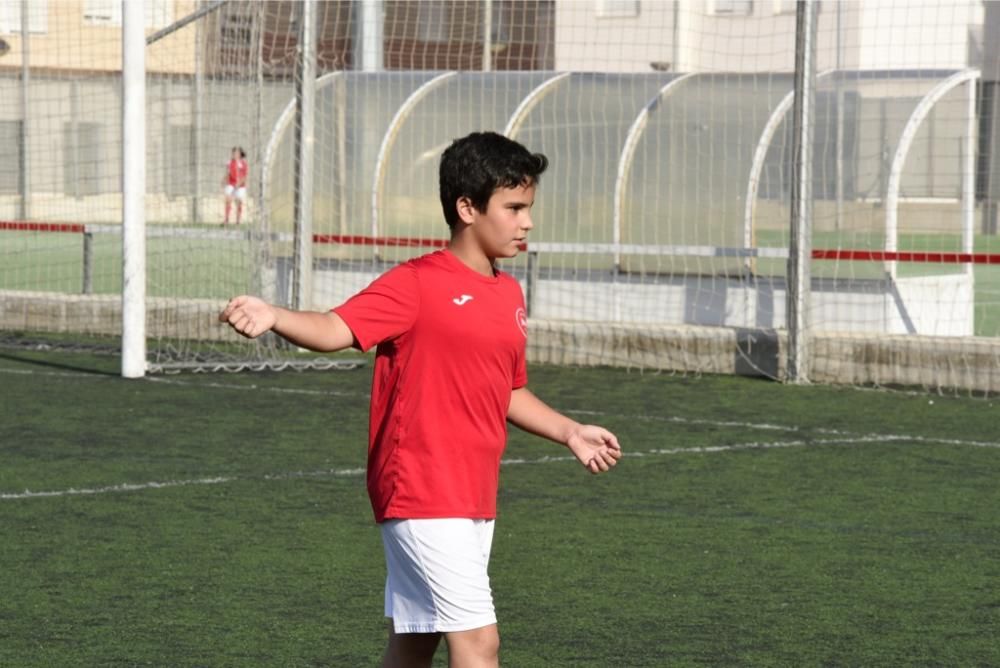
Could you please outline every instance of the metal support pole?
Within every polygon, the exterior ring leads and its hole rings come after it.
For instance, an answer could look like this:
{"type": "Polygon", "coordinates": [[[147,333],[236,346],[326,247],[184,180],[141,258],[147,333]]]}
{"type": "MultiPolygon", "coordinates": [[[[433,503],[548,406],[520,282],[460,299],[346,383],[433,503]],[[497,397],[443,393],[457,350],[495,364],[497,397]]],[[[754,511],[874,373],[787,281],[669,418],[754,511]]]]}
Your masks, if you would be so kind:
{"type": "Polygon", "coordinates": [[[93,254],[93,233],[84,231],[83,236],[83,259],[82,294],[92,294],[93,254]]]}
{"type": "Polygon", "coordinates": [[[202,163],[203,127],[205,90],[204,61],[206,51],[204,42],[205,38],[205,32],[202,21],[198,21],[195,26],[195,66],[192,95],[192,127],[190,153],[191,159],[191,218],[194,225],[202,222],[201,202],[203,181],[202,163]]]}
{"type": "Polygon", "coordinates": [[[70,118],[69,122],[70,132],[69,141],[64,150],[69,152],[67,159],[70,166],[72,177],[69,184],[69,190],[66,195],[82,199],[83,193],[80,183],[80,155],[79,122],[82,114],[81,110],[80,89],[79,81],[75,79],[70,84],[70,118]]]}
{"type": "Polygon", "coordinates": [[[984,7],[982,86],[980,138],[981,167],[984,171],[983,178],[984,192],[982,220],[982,234],[992,236],[998,234],[1000,213],[1000,2],[985,2],[984,7]]]}
{"type": "Polygon", "coordinates": [[[348,228],[348,212],[347,155],[348,151],[347,132],[347,106],[348,102],[345,77],[339,76],[334,85],[334,95],[336,115],[336,160],[337,168],[335,182],[335,189],[338,205],[338,229],[340,234],[347,234],[348,228]]]}
{"type": "MultiPolygon", "coordinates": [[[[384,67],[384,0],[361,0],[361,17],[357,25],[358,35],[356,51],[356,61],[359,65],[358,69],[368,73],[382,71],[384,67]]],[[[376,160],[380,137],[374,123],[364,123],[358,141],[363,165],[369,159],[376,160]]],[[[372,259],[377,262],[380,258],[379,246],[372,246],[372,259]]],[[[361,114],[369,113],[367,107],[371,102],[361,101],[361,114]]]]}
{"type": "Polygon", "coordinates": [[[484,13],[483,26],[482,70],[489,73],[492,69],[492,35],[493,23],[492,8],[493,10],[492,0],[483,0],[481,7],[484,13]]]}
{"type": "MultiPolygon", "coordinates": [[[[221,8],[228,3],[228,0],[215,0],[206,4],[192,13],[164,28],[153,33],[146,38],[146,44],[150,45],[174,33],[192,22],[196,21],[204,16],[221,8]]],[[[194,2],[198,5],[198,0],[194,2]]]]}
{"type": "Polygon", "coordinates": [[[31,175],[30,108],[29,94],[30,86],[30,23],[29,0],[20,0],[21,47],[21,55],[22,59],[21,70],[21,160],[20,164],[21,196],[20,220],[26,220],[31,218],[31,175]]]}
{"type": "Polygon", "coordinates": [[[122,126],[123,214],[122,236],[123,246],[122,377],[135,378],[144,376],[146,371],[145,274],[145,222],[144,201],[146,181],[145,55],[144,12],[142,3],[122,0],[122,62],[123,96],[122,126]]]}
{"type": "Polygon", "coordinates": [[[983,192],[981,234],[992,236],[998,234],[998,199],[1000,199],[1000,126],[1000,83],[986,79],[988,70],[984,67],[981,85],[980,120],[980,135],[979,145],[981,153],[980,167],[983,171],[983,192]]]}
{"type": "Polygon", "coordinates": [[[791,214],[787,298],[787,322],[789,346],[787,364],[787,376],[789,381],[797,383],[809,382],[809,341],[808,310],[810,299],[810,274],[812,207],[812,153],[815,124],[815,71],[816,3],[801,0],[797,4],[796,19],[795,84],[793,110],[793,176],[791,198],[791,214]]]}
{"type": "Polygon", "coordinates": [[[382,0],[361,0],[361,19],[359,24],[361,32],[359,43],[361,52],[360,57],[360,70],[368,72],[379,71],[383,70],[384,12],[384,5],[382,0]]]}
{"type": "Polygon", "coordinates": [[[313,266],[313,177],[315,98],[315,88],[317,57],[316,30],[317,0],[306,0],[298,7],[302,13],[297,58],[295,148],[294,181],[295,185],[294,214],[294,278],[292,292],[292,308],[305,311],[311,307],[313,266]]]}
{"type": "MultiPolygon", "coordinates": [[[[962,151],[962,179],[961,183],[962,221],[962,252],[971,254],[974,249],[975,183],[975,163],[976,99],[977,83],[975,79],[970,79],[967,84],[966,130],[963,138],[962,151]]],[[[966,275],[974,276],[974,267],[972,263],[967,263],[964,268],[966,275]]]]}
{"type": "Polygon", "coordinates": [[[254,19],[253,37],[256,47],[256,60],[255,67],[256,89],[254,94],[256,99],[253,136],[253,161],[256,179],[251,182],[255,185],[249,188],[250,196],[249,201],[254,203],[253,208],[246,213],[251,244],[254,255],[257,259],[255,268],[251,272],[252,285],[255,293],[273,302],[274,288],[265,282],[265,277],[269,275],[272,264],[272,253],[267,206],[264,200],[264,173],[263,166],[265,158],[265,113],[264,102],[265,90],[264,67],[264,39],[268,7],[268,3],[262,2],[257,4],[254,19]]]}
{"type": "Polygon", "coordinates": [[[528,317],[532,317],[535,312],[535,302],[537,298],[537,294],[539,275],[539,269],[538,252],[529,250],[527,254],[526,300],[526,309],[528,317]]]}
{"type": "Polygon", "coordinates": [[[836,68],[837,72],[834,76],[836,92],[835,167],[836,174],[835,193],[835,230],[840,231],[843,225],[844,173],[843,155],[844,151],[844,107],[845,97],[840,72],[843,68],[842,57],[842,22],[843,2],[836,2],[836,68]]]}

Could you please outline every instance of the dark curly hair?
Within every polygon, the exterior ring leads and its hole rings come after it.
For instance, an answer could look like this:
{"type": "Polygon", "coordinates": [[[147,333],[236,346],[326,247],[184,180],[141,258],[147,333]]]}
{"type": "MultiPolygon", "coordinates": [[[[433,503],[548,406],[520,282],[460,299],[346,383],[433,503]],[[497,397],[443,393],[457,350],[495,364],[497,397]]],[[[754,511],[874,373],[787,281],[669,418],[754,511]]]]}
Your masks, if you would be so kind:
{"type": "Polygon", "coordinates": [[[456,205],[459,198],[467,197],[478,211],[485,212],[490,198],[497,189],[534,185],[548,166],[548,159],[542,153],[532,153],[521,144],[495,132],[476,132],[454,141],[442,154],[439,171],[439,192],[446,222],[452,230],[460,220],[456,205]]]}

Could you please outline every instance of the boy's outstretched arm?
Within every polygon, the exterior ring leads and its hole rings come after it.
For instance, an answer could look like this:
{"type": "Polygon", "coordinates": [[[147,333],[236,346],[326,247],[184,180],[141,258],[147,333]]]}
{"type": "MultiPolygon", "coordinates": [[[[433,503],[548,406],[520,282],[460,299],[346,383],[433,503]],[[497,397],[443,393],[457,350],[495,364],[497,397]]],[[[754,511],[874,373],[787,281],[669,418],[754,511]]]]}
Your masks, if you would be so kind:
{"type": "Polygon", "coordinates": [[[621,449],[616,436],[604,428],[594,425],[583,425],[557,412],[539,399],[525,387],[513,390],[506,418],[513,424],[526,431],[567,446],[584,467],[594,474],[610,470],[621,456],[621,449]]]}
{"type": "Polygon", "coordinates": [[[350,347],[354,341],[353,333],[340,316],[333,312],[295,311],[272,305],[256,297],[243,295],[233,298],[219,315],[220,322],[228,323],[234,330],[247,338],[255,338],[270,330],[298,346],[321,352],[333,352],[350,347]]]}

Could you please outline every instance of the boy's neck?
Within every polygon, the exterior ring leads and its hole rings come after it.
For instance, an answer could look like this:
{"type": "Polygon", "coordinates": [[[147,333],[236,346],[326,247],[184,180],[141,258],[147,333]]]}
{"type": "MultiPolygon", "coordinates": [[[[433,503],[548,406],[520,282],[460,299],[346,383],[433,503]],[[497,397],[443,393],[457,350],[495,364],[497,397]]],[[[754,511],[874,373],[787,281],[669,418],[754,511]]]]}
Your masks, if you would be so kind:
{"type": "Polygon", "coordinates": [[[454,234],[449,242],[448,249],[464,264],[474,271],[490,278],[495,277],[494,264],[494,259],[487,256],[479,245],[474,242],[470,235],[460,234],[454,234]]]}

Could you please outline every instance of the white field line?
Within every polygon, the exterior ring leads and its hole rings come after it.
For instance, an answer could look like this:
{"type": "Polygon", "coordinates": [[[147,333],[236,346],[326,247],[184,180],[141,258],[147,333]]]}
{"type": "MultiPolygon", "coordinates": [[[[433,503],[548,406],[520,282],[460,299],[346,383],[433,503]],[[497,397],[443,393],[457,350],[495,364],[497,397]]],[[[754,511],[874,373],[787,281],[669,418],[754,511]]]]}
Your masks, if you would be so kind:
{"type": "Polygon", "coordinates": [[[31,369],[22,369],[0,368],[0,373],[18,375],[23,375],[61,377],[87,378],[104,380],[116,378],[118,377],[104,373],[91,373],[67,371],[42,371],[31,369]]]}
{"type": "MultiPolygon", "coordinates": [[[[605,417],[609,416],[626,420],[658,421],[671,423],[788,432],[804,432],[803,428],[798,426],[748,422],[690,418],[641,414],[637,415],[622,415],[593,410],[577,409],[558,409],[563,413],[571,415],[605,417]]],[[[321,395],[370,398],[369,393],[272,387],[266,386],[219,383],[192,383],[184,380],[153,377],[145,379],[152,382],[181,385],[188,385],[245,391],[252,390],[288,394],[321,395]]],[[[1000,447],[1000,443],[931,438],[898,434],[886,434],[882,435],[866,435],[865,438],[877,437],[882,440],[899,441],[907,441],[988,447],[1000,447]]],[[[835,436],[860,436],[857,432],[818,427],[808,429],[810,432],[835,436]]]]}
{"type": "MultiPolygon", "coordinates": [[[[227,484],[232,482],[259,479],[270,481],[308,478],[357,477],[365,474],[365,468],[346,468],[309,471],[301,471],[266,474],[258,478],[234,476],[224,476],[140,483],[126,483],[94,488],[71,488],[62,490],[10,492],[0,493],[0,501],[73,496],[80,495],[100,495],[113,493],[141,491],[186,486],[227,484]]],[[[801,448],[828,445],[855,445],[891,441],[904,441],[919,440],[932,443],[1000,448],[1000,443],[987,443],[938,439],[913,439],[903,436],[888,436],[873,434],[856,438],[839,438],[810,441],[802,440],[767,442],[750,442],[728,445],[681,448],[663,448],[640,451],[626,451],[623,456],[631,458],[642,458],[664,456],[713,454],[738,451],[786,448],[801,448]]],[[[528,465],[576,461],[573,456],[544,456],[539,458],[506,458],[501,461],[502,466],[528,465]]]]}
{"type": "Polygon", "coordinates": [[[194,383],[177,379],[157,377],[145,377],[145,381],[161,384],[204,387],[216,389],[221,389],[245,391],[262,391],[283,394],[291,394],[325,396],[359,397],[370,398],[369,392],[358,392],[327,390],[316,390],[300,388],[287,388],[264,386],[260,386],[256,384],[212,383],[194,383]]]}
{"type": "MultiPolygon", "coordinates": [[[[690,418],[641,414],[637,415],[623,415],[584,409],[559,409],[564,413],[571,415],[612,417],[627,420],[657,421],[671,423],[801,433],[805,431],[801,426],[734,421],[690,418]]],[[[262,386],[256,384],[212,383],[195,383],[178,379],[158,377],[145,377],[147,382],[173,385],[207,387],[218,389],[245,391],[260,391],[287,394],[326,396],[357,397],[369,398],[370,394],[363,392],[357,392],[262,386]]],[[[962,445],[993,448],[1000,448],[1000,442],[957,440],[899,434],[865,435],[888,441],[908,441],[952,445],[962,445]]],[[[4,373],[31,374],[61,376],[82,376],[108,379],[112,376],[75,372],[49,372],[29,370],[0,369],[4,373]]],[[[861,436],[856,432],[826,428],[817,427],[806,429],[814,433],[836,436],[861,436]]]]}

